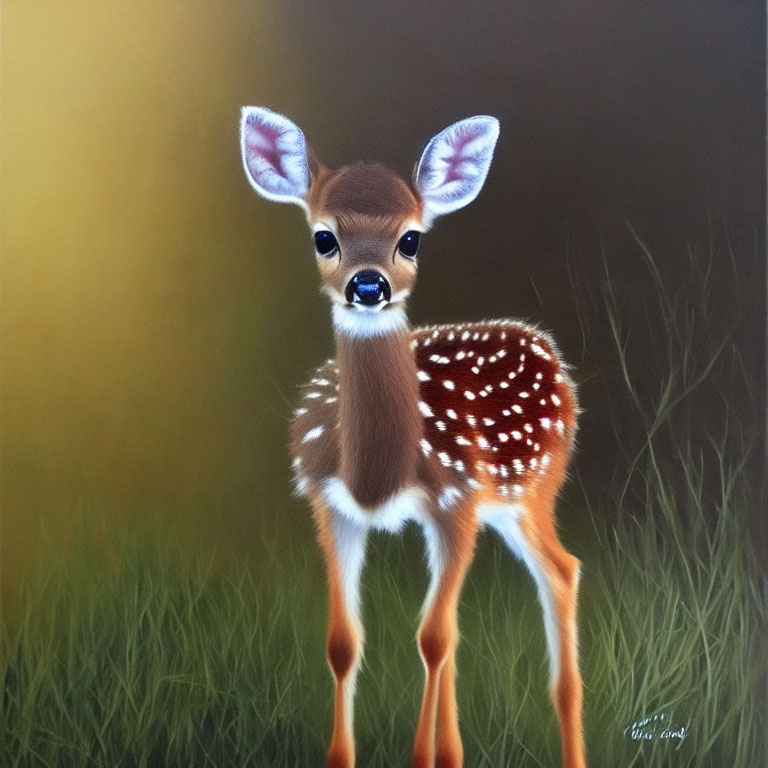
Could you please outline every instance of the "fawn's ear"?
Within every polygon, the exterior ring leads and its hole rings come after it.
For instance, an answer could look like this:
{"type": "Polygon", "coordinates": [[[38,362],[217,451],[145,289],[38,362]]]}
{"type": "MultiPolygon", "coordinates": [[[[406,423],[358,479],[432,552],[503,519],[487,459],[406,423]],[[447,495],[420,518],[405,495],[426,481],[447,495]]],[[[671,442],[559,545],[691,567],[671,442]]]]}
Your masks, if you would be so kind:
{"type": "Polygon", "coordinates": [[[265,108],[247,106],[242,108],[240,139],[243,164],[247,178],[256,191],[270,200],[298,204],[306,208],[306,197],[310,182],[310,173],[307,155],[307,149],[303,133],[294,123],[283,116],[265,108]]]}
{"type": "Polygon", "coordinates": [[[427,144],[414,173],[414,183],[424,202],[423,224],[428,227],[436,216],[452,212],[472,202],[481,190],[487,176],[499,132],[499,123],[496,118],[488,116],[474,116],[452,124],[432,138],[427,144]]]}

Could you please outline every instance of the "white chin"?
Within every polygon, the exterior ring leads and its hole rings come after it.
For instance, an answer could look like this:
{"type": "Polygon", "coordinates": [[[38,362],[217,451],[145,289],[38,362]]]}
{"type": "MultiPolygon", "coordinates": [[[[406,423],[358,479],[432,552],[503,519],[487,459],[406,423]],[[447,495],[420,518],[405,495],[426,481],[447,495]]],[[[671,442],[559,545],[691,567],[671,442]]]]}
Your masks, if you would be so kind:
{"type": "Polygon", "coordinates": [[[337,332],[350,336],[367,337],[382,335],[404,330],[407,326],[407,321],[402,303],[395,305],[383,302],[375,307],[350,306],[334,303],[332,309],[333,324],[337,332]]]}
{"type": "Polygon", "coordinates": [[[359,303],[346,304],[345,307],[352,310],[363,312],[379,312],[389,306],[390,302],[386,301],[381,301],[374,305],[366,305],[359,303]]]}

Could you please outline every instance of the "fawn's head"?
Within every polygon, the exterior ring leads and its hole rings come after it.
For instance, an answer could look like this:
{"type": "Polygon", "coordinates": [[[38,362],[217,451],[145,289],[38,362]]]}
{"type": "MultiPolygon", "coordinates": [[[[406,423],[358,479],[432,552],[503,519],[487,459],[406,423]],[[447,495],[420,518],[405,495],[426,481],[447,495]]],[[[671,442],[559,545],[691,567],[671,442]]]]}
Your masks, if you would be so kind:
{"type": "Polygon", "coordinates": [[[365,336],[389,332],[405,325],[404,304],[415,281],[420,240],[437,216],[452,212],[470,203],[479,194],[488,172],[499,130],[498,120],[487,116],[471,117],[448,126],[426,144],[410,184],[379,164],[355,164],[333,171],[322,165],[306,144],[302,131],[286,117],[261,107],[243,107],[241,123],[241,152],[247,178],[256,191],[270,200],[299,204],[305,209],[313,237],[323,289],[332,301],[334,322],[338,330],[365,336]]]}

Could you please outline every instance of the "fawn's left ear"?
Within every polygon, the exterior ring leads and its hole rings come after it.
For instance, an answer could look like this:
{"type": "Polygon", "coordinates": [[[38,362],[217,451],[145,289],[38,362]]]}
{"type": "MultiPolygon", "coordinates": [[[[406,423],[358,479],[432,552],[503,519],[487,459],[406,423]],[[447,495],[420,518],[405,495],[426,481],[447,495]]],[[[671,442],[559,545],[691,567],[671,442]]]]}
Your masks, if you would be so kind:
{"type": "Polygon", "coordinates": [[[247,178],[256,191],[270,200],[298,204],[306,208],[306,196],[311,182],[306,143],[302,131],[289,119],[266,108],[247,106],[242,108],[240,139],[242,158],[247,178]]]}
{"type": "Polygon", "coordinates": [[[479,193],[487,177],[499,131],[499,123],[496,118],[488,116],[475,116],[454,123],[433,137],[427,144],[414,173],[414,183],[424,202],[423,225],[430,226],[435,217],[458,210],[473,201],[479,193]]]}

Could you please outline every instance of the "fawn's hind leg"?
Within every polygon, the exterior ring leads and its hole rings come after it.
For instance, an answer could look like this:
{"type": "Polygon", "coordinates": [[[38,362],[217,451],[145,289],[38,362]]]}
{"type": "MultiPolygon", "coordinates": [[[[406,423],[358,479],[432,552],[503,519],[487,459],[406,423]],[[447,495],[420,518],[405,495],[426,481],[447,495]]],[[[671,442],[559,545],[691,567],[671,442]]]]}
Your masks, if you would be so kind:
{"type": "Polygon", "coordinates": [[[552,514],[552,500],[537,498],[530,507],[523,503],[510,505],[505,513],[501,506],[484,520],[498,531],[507,545],[525,564],[535,581],[543,611],[547,647],[551,665],[550,694],[558,719],[561,735],[564,768],[586,768],[582,726],[582,682],[578,667],[577,634],[577,598],[579,575],[579,561],[565,550],[556,534],[552,514]]]}

